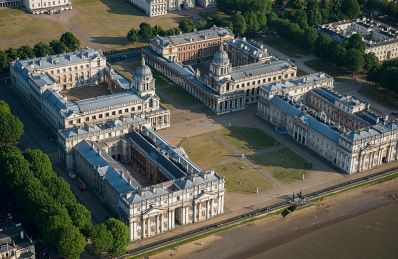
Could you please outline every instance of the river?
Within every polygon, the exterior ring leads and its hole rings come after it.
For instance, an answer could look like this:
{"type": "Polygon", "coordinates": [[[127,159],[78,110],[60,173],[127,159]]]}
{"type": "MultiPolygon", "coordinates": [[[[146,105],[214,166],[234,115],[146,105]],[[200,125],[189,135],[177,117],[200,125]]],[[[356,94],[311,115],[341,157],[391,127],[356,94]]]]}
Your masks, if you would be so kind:
{"type": "Polygon", "coordinates": [[[282,259],[287,258],[324,259],[353,259],[357,258],[366,259],[377,259],[381,258],[392,259],[398,259],[398,202],[397,202],[372,211],[326,227],[310,233],[289,242],[266,251],[259,251],[256,255],[250,258],[261,259],[282,259]]]}

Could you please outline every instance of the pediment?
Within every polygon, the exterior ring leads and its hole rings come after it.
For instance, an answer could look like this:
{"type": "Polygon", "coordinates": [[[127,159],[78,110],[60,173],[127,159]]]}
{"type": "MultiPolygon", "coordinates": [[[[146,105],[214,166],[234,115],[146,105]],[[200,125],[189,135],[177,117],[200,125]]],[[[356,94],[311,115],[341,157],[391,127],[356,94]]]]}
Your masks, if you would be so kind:
{"type": "Polygon", "coordinates": [[[216,194],[209,193],[205,192],[203,192],[201,193],[195,197],[195,202],[200,201],[211,199],[212,199],[216,198],[216,194]]]}
{"type": "Polygon", "coordinates": [[[158,214],[162,214],[164,213],[164,209],[161,208],[151,207],[147,209],[143,214],[144,217],[150,217],[158,214]]]}

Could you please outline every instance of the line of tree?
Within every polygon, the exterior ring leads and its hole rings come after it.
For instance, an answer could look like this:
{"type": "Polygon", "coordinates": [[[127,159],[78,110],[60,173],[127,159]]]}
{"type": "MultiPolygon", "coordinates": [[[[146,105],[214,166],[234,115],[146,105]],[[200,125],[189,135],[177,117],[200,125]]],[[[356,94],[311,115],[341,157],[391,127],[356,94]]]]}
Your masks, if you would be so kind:
{"type": "Polygon", "coordinates": [[[53,40],[48,43],[43,41],[39,42],[32,47],[27,45],[22,46],[18,48],[10,48],[4,51],[0,51],[0,72],[7,72],[11,63],[18,59],[27,59],[37,57],[43,57],[49,55],[56,54],[60,54],[65,52],[78,50],[80,47],[80,41],[75,35],[70,32],[67,32],[62,34],[59,40],[53,40]]]}
{"type": "Polygon", "coordinates": [[[396,93],[398,93],[398,59],[391,59],[393,60],[389,60],[385,61],[381,64],[370,69],[367,76],[368,76],[368,80],[372,81],[379,85],[380,86],[396,93]]]}
{"type": "Polygon", "coordinates": [[[131,28],[129,32],[127,33],[127,37],[128,41],[133,43],[140,42],[147,42],[152,38],[157,35],[162,36],[167,36],[176,35],[180,33],[180,30],[177,28],[163,29],[160,25],[156,25],[152,27],[149,23],[144,22],[140,24],[139,29],[131,28]]]}
{"type": "Polygon", "coordinates": [[[0,179],[5,185],[11,197],[15,199],[16,203],[22,210],[27,219],[31,220],[43,238],[50,244],[56,247],[60,256],[70,258],[79,258],[85,247],[87,239],[91,238],[94,251],[99,254],[105,252],[115,256],[119,256],[125,253],[129,241],[128,228],[124,223],[113,218],[108,219],[105,223],[93,226],[90,213],[86,208],[77,201],[67,182],[53,171],[50,159],[46,154],[39,150],[28,150],[22,153],[15,145],[23,133],[23,125],[20,120],[11,113],[9,106],[5,102],[0,100],[0,179]]]}
{"type": "Polygon", "coordinates": [[[276,14],[269,15],[269,26],[276,31],[277,31],[280,36],[298,43],[301,47],[314,50],[315,54],[326,61],[336,64],[340,66],[345,66],[350,71],[354,73],[361,72],[365,67],[368,71],[378,64],[378,58],[372,53],[365,53],[365,44],[361,35],[355,34],[345,41],[334,41],[328,36],[318,32],[315,28],[309,27],[302,28],[299,24],[290,21],[286,19],[279,18],[276,14]]]}
{"type": "Polygon", "coordinates": [[[369,12],[370,12],[374,10],[378,10],[384,13],[392,16],[396,18],[398,18],[398,2],[390,0],[361,0],[363,8],[369,12]]]}

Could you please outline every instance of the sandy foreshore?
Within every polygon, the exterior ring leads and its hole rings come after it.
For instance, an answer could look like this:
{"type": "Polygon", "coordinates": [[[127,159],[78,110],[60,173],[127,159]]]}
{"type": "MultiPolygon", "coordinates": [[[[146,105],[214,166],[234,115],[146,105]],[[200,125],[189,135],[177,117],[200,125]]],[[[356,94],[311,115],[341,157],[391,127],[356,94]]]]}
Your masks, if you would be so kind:
{"type": "Polygon", "coordinates": [[[285,218],[281,216],[274,216],[236,227],[178,247],[178,249],[170,250],[151,256],[151,258],[248,258],[262,253],[270,249],[286,243],[302,236],[330,225],[338,223],[398,201],[391,198],[398,195],[398,178],[394,180],[368,187],[359,189],[334,196],[302,210],[297,211],[285,218]]]}

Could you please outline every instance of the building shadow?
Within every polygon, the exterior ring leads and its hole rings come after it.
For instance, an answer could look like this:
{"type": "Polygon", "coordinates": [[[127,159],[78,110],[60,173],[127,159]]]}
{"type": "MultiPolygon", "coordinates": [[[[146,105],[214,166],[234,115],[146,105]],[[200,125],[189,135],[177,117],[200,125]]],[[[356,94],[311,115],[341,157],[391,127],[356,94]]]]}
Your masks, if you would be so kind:
{"type": "Polygon", "coordinates": [[[133,5],[128,3],[127,1],[119,0],[115,1],[111,0],[101,0],[101,2],[105,4],[108,8],[107,12],[114,14],[125,15],[144,16],[146,16],[145,13],[133,5]]]}
{"type": "Polygon", "coordinates": [[[107,37],[91,37],[91,41],[94,43],[103,44],[116,45],[120,45],[122,46],[128,44],[127,38],[126,37],[118,36],[113,36],[115,37],[109,36],[105,36],[107,37]]]}

